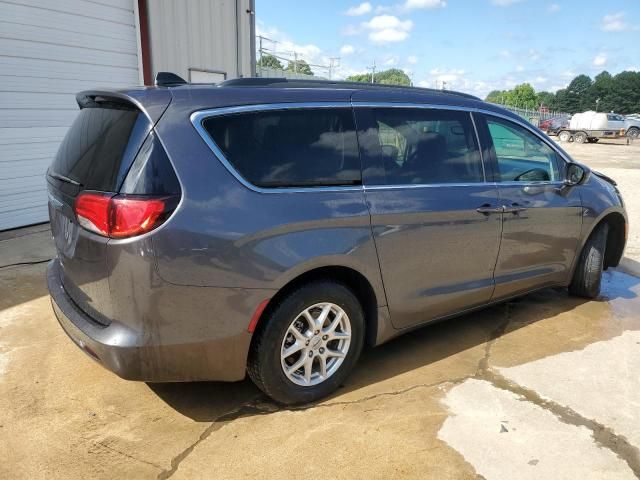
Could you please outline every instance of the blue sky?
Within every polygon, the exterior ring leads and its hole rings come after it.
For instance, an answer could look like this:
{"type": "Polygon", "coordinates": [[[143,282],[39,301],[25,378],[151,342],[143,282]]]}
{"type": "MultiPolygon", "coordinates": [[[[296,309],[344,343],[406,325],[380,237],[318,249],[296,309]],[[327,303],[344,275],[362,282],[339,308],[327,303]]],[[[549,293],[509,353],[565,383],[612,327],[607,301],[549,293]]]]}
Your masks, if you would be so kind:
{"type": "MultiPolygon", "coordinates": [[[[354,73],[365,73],[375,60],[378,70],[394,67],[405,70],[417,86],[435,87],[446,81],[446,87],[484,96],[491,90],[510,88],[519,83],[529,82],[538,90],[556,90],[565,86],[576,74],[585,73],[592,76],[605,69],[614,74],[624,70],[640,70],[640,0],[451,0],[410,0],[352,1],[256,0],[257,33],[279,42],[275,44],[264,41],[262,45],[288,58],[293,50],[310,63],[328,66],[330,57],[340,57],[340,66],[333,72],[333,78],[341,78],[354,73]]],[[[314,68],[319,75],[328,76],[328,71],[314,68]]]]}

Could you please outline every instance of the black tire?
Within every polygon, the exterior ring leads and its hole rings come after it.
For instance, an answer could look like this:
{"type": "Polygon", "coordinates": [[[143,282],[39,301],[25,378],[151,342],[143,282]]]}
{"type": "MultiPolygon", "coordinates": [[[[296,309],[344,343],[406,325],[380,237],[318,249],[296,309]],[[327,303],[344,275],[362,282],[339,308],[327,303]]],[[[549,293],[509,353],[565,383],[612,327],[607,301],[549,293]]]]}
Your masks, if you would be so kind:
{"type": "Polygon", "coordinates": [[[350,373],[359,358],[363,347],[365,326],[363,309],[359,301],[352,291],[342,283],[330,280],[322,280],[303,285],[290,293],[271,308],[266,318],[261,319],[261,327],[256,333],[250,349],[247,367],[248,375],[258,387],[271,398],[283,404],[299,404],[311,402],[327,396],[341,385],[350,373]],[[351,341],[343,361],[335,372],[319,384],[307,386],[297,385],[286,376],[281,365],[281,350],[284,338],[292,322],[306,309],[316,304],[325,302],[332,303],[342,308],[348,317],[351,329],[351,341]]]}
{"type": "Polygon", "coordinates": [[[575,142],[581,144],[586,142],[587,138],[588,138],[586,133],[582,132],[576,132],[573,137],[575,142]]]}
{"type": "Polygon", "coordinates": [[[572,139],[570,132],[562,130],[561,129],[558,133],[559,140],[563,142],[570,142],[572,139]]]}
{"type": "Polygon", "coordinates": [[[592,299],[597,297],[600,292],[602,273],[608,233],[608,226],[606,223],[597,227],[587,241],[580,255],[569,290],[571,295],[592,299]]]}
{"type": "Polygon", "coordinates": [[[627,130],[626,136],[633,139],[637,139],[640,135],[640,129],[636,127],[632,127],[627,130]]]}

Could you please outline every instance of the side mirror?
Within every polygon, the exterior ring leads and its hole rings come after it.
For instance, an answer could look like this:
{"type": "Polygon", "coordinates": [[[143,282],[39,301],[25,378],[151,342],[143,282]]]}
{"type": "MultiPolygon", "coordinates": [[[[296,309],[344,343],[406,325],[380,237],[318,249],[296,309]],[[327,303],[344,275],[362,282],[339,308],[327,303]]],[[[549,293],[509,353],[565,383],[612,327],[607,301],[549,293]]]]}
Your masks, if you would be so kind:
{"type": "Polygon", "coordinates": [[[581,166],[575,163],[571,163],[567,165],[565,174],[564,185],[567,186],[574,186],[582,183],[585,178],[586,174],[585,169],[581,166]]]}

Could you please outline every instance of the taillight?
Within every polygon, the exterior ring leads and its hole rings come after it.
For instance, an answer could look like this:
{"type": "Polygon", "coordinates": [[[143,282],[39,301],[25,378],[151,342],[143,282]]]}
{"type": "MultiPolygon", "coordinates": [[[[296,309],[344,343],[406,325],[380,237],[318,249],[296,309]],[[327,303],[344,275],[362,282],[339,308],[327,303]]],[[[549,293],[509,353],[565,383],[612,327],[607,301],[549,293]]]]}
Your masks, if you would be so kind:
{"type": "Polygon", "coordinates": [[[156,228],[166,220],[177,205],[177,197],[157,197],[122,195],[116,195],[108,193],[82,192],[75,200],[75,211],[79,224],[86,229],[103,236],[114,238],[125,238],[143,234],[156,228]]]}

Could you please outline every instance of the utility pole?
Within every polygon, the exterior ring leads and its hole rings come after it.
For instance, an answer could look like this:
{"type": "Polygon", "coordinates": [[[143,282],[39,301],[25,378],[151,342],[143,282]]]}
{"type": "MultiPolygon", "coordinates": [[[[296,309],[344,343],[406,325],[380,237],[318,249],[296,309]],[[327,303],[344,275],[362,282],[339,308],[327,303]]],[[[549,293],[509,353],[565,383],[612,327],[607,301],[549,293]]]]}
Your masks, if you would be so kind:
{"type": "Polygon", "coordinates": [[[328,60],[330,60],[329,69],[329,79],[332,79],[332,75],[333,71],[334,68],[340,66],[340,57],[332,57],[328,60]]]}
{"type": "Polygon", "coordinates": [[[263,46],[262,44],[263,38],[262,36],[258,36],[259,42],[259,60],[260,72],[262,75],[262,68],[263,64],[262,60],[263,56],[263,46]]]}
{"type": "Polygon", "coordinates": [[[447,82],[443,80],[442,83],[442,90],[446,90],[446,84],[447,82]]]}
{"type": "Polygon", "coordinates": [[[373,63],[374,64],[370,67],[367,68],[371,70],[371,82],[369,83],[375,83],[374,80],[376,69],[376,64],[374,59],[373,63]]]}
{"type": "Polygon", "coordinates": [[[297,57],[297,52],[295,51],[293,52],[294,56],[294,73],[297,73],[298,62],[297,57]]]}

